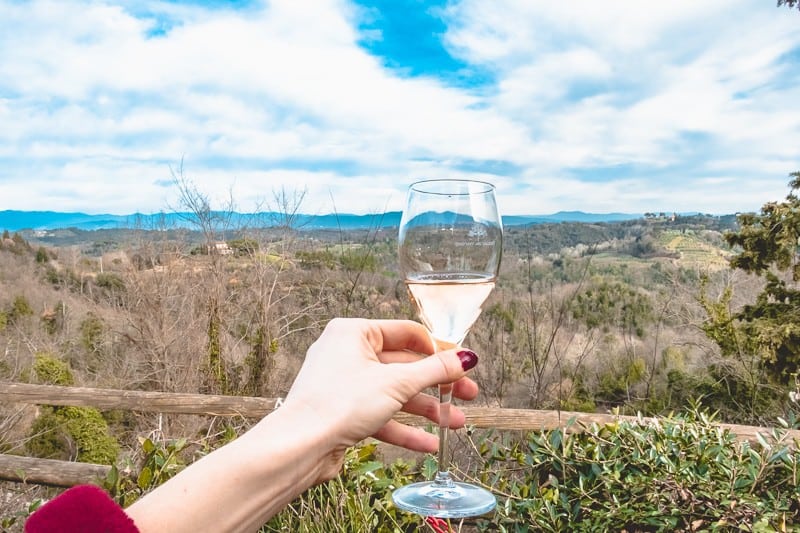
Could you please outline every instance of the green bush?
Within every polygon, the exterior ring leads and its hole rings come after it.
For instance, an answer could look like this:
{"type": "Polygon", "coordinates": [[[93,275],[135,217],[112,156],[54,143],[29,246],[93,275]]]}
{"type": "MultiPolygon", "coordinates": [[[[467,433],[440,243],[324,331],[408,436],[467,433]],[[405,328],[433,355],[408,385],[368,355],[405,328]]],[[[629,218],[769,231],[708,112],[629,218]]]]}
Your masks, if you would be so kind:
{"type": "Polygon", "coordinates": [[[595,392],[595,398],[599,401],[614,404],[624,404],[630,395],[631,388],[645,377],[646,363],[640,356],[631,360],[621,357],[613,359],[613,364],[608,364],[599,372],[597,388],[595,392]]]}
{"type": "Polygon", "coordinates": [[[36,354],[32,368],[34,380],[40,383],[54,385],[71,385],[75,382],[69,365],[65,362],[48,353],[41,352],[36,354]]]}
{"type": "Polygon", "coordinates": [[[102,336],[105,329],[102,319],[90,311],[80,325],[80,333],[81,343],[86,350],[90,353],[94,353],[99,352],[102,344],[102,336]]]}
{"type": "Polygon", "coordinates": [[[336,263],[336,256],[330,250],[324,249],[326,250],[302,251],[295,252],[295,257],[298,261],[301,267],[308,269],[312,268],[319,269],[325,268],[332,269],[336,263]]]}
{"type": "Polygon", "coordinates": [[[227,243],[230,249],[233,250],[236,256],[253,256],[260,248],[258,241],[249,238],[233,239],[227,243]]]}
{"type": "Polygon", "coordinates": [[[98,273],[95,280],[95,284],[99,287],[104,288],[112,292],[124,292],[126,288],[125,281],[117,274],[112,272],[98,273]]]}
{"type": "Polygon", "coordinates": [[[378,261],[374,254],[368,249],[352,249],[344,253],[338,258],[339,262],[343,269],[353,272],[376,272],[379,265],[378,261]]]}
{"type": "Polygon", "coordinates": [[[32,316],[34,313],[33,309],[27,299],[23,296],[19,294],[14,300],[7,313],[7,321],[11,323],[17,322],[25,317],[32,316]]]}
{"type": "MultiPolygon", "coordinates": [[[[119,444],[110,433],[108,425],[98,410],[94,408],[66,406],[43,406],[40,414],[32,425],[29,439],[26,444],[26,449],[29,454],[36,457],[60,459],[102,464],[113,464],[119,452],[119,444]]],[[[47,353],[40,353],[35,356],[32,372],[37,382],[54,385],[73,385],[74,379],[68,364],[47,353]]]]}
{"type": "MultiPolygon", "coordinates": [[[[498,497],[498,508],[491,514],[461,523],[452,520],[452,530],[575,532],[618,531],[640,532],[711,531],[790,531],[800,524],[800,462],[793,443],[786,442],[780,429],[754,444],[738,441],[731,432],[714,424],[713,416],[695,409],[682,416],[660,419],[655,423],[621,421],[574,432],[559,429],[523,435],[492,433],[472,441],[483,460],[472,470],[458,475],[488,486],[498,497]]],[[[402,463],[387,466],[376,459],[372,445],[350,451],[342,476],[312,489],[262,528],[264,532],[293,531],[309,532],[336,531],[416,531],[426,527],[421,518],[396,509],[391,502],[392,487],[426,478],[427,468],[413,469],[402,463]]]]}
{"type": "Polygon", "coordinates": [[[31,437],[26,446],[27,452],[34,457],[50,458],[100,464],[114,464],[119,453],[119,444],[114,437],[110,435],[108,425],[98,410],[93,408],[67,406],[65,407],[44,407],[41,414],[34,422],[31,429],[31,437]]]}
{"type": "Polygon", "coordinates": [[[44,247],[40,246],[37,250],[35,258],[35,262],[42,264],[49,262],[49,255],[44,247]]]}
{"type": "MultiPolygon", "coordinates": [[[[738,441],[730,432],[714,425],[706,413],[692,412],[683,417],[662,419],[656,424],[616,423],[590,427],[583,433],[567,434],[560,430],[530,435],[525,443],[482,445],[481,449],[490,460],[488,465],[494,490],[503,495],[497,513],[483,525],[487,528],[500,527],[513,530],[526,523],[537,531],[718,531],[722,530],[781,531],[782,524],[800,524],[800,498],[798,456],[791,444],[770,445],[763,438],[758,445],[738,441]]],[[[779,430],[773,437],[780,438],[779,430]]]]}

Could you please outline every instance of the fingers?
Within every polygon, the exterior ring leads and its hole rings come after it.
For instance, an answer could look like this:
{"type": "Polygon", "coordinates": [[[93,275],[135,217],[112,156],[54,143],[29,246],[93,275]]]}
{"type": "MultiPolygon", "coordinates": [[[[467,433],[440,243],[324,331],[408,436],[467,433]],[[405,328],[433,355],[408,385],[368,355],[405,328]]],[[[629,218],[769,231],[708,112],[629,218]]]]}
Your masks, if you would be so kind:
{"type": "MultiPolygon", "coordinates": [[[[423,355],[405,350],[391,350],[382,352],[378,355],[379,359],[382,363],[410,363],[418,361],[429,356],[423,355]]],[[[468,377],[464,377],[453,383],[453,394],[456,398],[469,401],[475,399],[479,392],[479,388],[476,382],[468,377]]]]}
{"type": "MultiPolygon", "coordinates": [[[[422,358],[414,362],[395,364],[390,365],[393,371],[417,391],[439,384],[455,383],[465,377],[466,372],[477,364],[478,359],[476,353],[460,348],[438,352],[430,356],[422,358]]],[[[473,389],[468,385],[461,385],[466,388],[468,394],[472,392],[477,393],[477,386],[473,389]]]]}
{"type": "MultiPolygon", "coordinates": [[[[438,437],[420,428],[406,425],[395,420],[391,420],[372,436],[379,440],[415,451],[426,452],[435,452],[438,448],[438,437]]],[[[439,416],[438,399],[428,395],[420,394],[408,402],[403,408],[405,412],[427,418],[438,424],[439,416]]],[[[466,421],[464,412],[451,404],[449,429],[458,429],[464,426],[466,421]]]]}
{"type": "Polygon", "coordinates": [[[406,448],[410,450],[421,452],[435,452],[438,448],[438,437],[419,428],[408,426],[394,420],[390,420],[373,436],[384,442],[406,448]]]}
{"type": "Polygon", "coordinates": [[[475,399],[479,393],[479,387],[477,383],[468,377],[465,377],[453,383],[453,396],[461,400],[470,401],[475,399]]]}
{"type": "MultiPolygon", "coordinates": [[[[435,423],[439,424],[439,400],[431,395],[423,394],[419,394],[413,398],[403,406],[402,411],[412,414],[424,417],[435,423]]],[[[459,429],[465,425],[466,419],[464,412],[456,406],[451,404],[450,411],[449,427],[452,429],[459,429]]]]}
{"type": "Polygon", "coordinates": [[[378,328],[382,338],[382,343],[378,351],[397,350],[409,350],[420,353],[426,354],[430,354],[434,352],[434,347],[433,342],[427,330],[420,324],[416,322],[408,320],[373,320],[373,324],[378,328]]]}

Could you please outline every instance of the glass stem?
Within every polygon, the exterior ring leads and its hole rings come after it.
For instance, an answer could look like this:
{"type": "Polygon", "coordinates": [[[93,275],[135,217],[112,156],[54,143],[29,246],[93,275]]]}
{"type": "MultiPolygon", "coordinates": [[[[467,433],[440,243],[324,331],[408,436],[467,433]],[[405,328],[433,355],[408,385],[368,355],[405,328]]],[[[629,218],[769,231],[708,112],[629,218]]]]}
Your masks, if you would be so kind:
{"type": "Polygon", "coordinates": [[[453,384],[441,384],[439,388],[440,403],[439,404],[439,437],[438,460],[438,470],[434,481],[436,485],[448,486],[452,486],[453,482],[449,472],[449,464],[450,460],[449,455],[448,439],[450,420],[450,411],[453,384]]]}

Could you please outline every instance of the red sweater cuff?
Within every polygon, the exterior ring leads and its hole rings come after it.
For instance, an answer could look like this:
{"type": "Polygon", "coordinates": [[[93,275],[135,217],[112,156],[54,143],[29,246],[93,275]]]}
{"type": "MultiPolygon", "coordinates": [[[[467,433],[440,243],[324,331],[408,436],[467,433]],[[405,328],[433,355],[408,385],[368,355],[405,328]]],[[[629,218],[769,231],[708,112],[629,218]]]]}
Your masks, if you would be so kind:
{"type": "Polygon", "coordinates": [[[25,533],[50,533],[54,532],[73,533],[140,533],[133,521],[117,503],[113,501],[107,493],[97,486],[89,485],[80,485],[67,490],[41,507],[29,517],[25,524],[25,533]]]}

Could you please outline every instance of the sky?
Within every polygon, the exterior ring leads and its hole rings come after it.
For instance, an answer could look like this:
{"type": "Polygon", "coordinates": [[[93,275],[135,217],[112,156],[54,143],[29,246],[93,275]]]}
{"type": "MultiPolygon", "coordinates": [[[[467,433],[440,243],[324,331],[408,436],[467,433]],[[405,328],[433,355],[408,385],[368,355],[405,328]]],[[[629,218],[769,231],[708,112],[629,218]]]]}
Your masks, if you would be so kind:
{"type": "Polygon", "coordinates": [[[402,209],[408,184],[420,179],[469,178],[492,182],[497,188],[499,210],[508,216],[578,210],[595,213],[696,212],[719,214],[759,210],[764,203],[786,198],[790,173],[800,170],[800,11],[777,6],[774,0],[620,0],[556,2],[549,0],[229,0],[0,0],[0,209],[124,214],[169,211],[181,208],[175,179],[182,177],[217,206],[248,212],[273,209],[280,192],[303,196],[300,212],[370,214],[402,209]]]}

